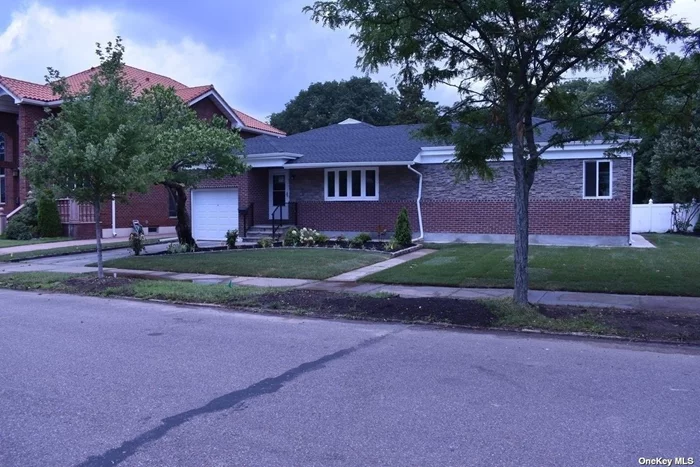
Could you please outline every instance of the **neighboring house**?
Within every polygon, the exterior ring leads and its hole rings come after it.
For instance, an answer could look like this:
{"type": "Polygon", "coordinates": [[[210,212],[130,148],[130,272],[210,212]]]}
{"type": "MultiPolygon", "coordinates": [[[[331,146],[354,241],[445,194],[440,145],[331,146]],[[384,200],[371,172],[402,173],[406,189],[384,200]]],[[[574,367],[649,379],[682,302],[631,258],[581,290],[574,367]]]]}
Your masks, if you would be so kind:
{"type": "MultiPolygon", "coordinates": [[[[34,137],[36,122],[45,117],[44,107],[60,108],[61,102],[48,86],[0,76],[0,207],[4,208],[5,214],[11,214],[25,202],[30,185],[22,173],[22,157],[30,140],[34,137]]],[[[226,117],[232,128],[238,129],[244,138],[265,135],[276,137],[284,136],[284,132],[229,106],[212,85],[189,87],[170,78],[132,67],[125,66],[126,77],[133,82],[138,91],[158,84],[175,89],[177,94],[194,109],[201,118],[209,119],[216,114],[226,117]]],[[[160,186],[155,186],[149,193],[132,195],[127,209],[117,209],[117,222],[121,233],[127,231],[132,219],[145,220],[151,231],[173,233],[175,224],[173,205],[166,190],[160,186]]],[[[68,200],[60,200],[59,206],[66,233],[74,237],[87,238],[94,236],[94,219],[91,206],[78,205],[68,200]]],[[[72,89],[78,89],[89,80],[95,69],[90,69],[66,78],[72,89]]],[[[108,203],[103,210],[102,222],[105,227],[105,236],[111,236],[111,207],[108,203]]]]}
{"type": "MultiPolygon", "coordinates": [[[[512,242],[514,231],[514,182],[511,158],[507,150],[503,161],[491,163],[496,175],[492,182],[474,177],[458,184],[445,162],[453,158],[455,148],[442,146],[414,137],[419,125],[377,127],[350,119],[342,123],[282,138],[260,136],[246,141],[246,154],[251,170],[244,175],[202,184],[192,195],[193,230],[196,238],[221,240],[228,229],[270,224],[273,214],[278,222],[317,229],[331,235],[392,230],[400,208],[407,207],[415,236],[431,241],[512,242]]],[[[597,245],[625,245],[629,244],[633,157],[606,158],[605,151],[611,146],[597,142],[587,144],[568,144],[562,149],[552,148],[545,153],[543,167],[537,172],[530,199],[530,232],[533,243],[597,245]]],[[[543,142],[548,140],[554,129],[545,125],[537,139],[543,142]]],[[[255,232],[269,234],[268,228],[255,232]]]]}

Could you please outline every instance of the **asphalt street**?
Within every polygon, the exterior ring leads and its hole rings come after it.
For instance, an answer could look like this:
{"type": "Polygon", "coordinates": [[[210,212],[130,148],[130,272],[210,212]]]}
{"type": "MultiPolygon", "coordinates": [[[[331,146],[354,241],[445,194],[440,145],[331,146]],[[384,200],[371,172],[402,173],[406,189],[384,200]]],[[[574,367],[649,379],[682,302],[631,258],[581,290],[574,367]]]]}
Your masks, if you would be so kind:
{"type": "Polygon", "coordinates": [[[700,464],[700,349],[540,337],[527,335],[467,332],[415,326],[287,318],[131,301],[7,291],[0,291],[0,466],[355,466],[638,466],[640,457],[692,457],[700,464]]]}

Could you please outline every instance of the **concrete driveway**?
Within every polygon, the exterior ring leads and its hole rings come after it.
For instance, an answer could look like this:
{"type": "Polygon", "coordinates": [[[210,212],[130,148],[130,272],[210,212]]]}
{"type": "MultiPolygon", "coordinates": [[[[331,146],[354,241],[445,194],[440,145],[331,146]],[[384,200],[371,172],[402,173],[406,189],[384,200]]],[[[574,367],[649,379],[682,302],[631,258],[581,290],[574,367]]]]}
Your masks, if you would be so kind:
{"type": "Polygon", "coordinates": [[[623,466],[637,465],[640,457],[700,456],[699,392],[700,384],[700,353],[699,349],[553,339],[510,334],[469,333],[420,327],[284,318],[118,300],[0,291],[0,466],[112,466],[346,465],[623,466]]]}

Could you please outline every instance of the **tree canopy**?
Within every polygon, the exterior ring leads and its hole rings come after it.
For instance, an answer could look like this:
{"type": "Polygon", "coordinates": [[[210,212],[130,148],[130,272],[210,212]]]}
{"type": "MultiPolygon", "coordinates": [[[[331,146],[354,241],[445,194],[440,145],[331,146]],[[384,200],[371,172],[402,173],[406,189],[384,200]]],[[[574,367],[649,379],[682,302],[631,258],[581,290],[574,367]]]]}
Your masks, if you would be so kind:
{"type": "Polygon", "coordinates": [[[138,113],[147,142],[144,151],[148,166],[152,173],[154,183],[164,185],[176,202],[178,222],[176,228],[180,244],[194,245],[191,227],[191,220],[187,211],[187,197],[189,189],[194,187],[203,180],[241,174],[246,170],[247,166],[241,157],[244,142],[238,132],[230,129],[227,120],[217,115],[210,121],[200,119],[195,112],[177,96],[174,89],[158,85],[144,91],[137,102],[138,113]]]}
{"type": "Polygon", "coordinates": [[[133,103],[133,87],[124,77],[122,60],[124,49],[118,38],[115,43],[110,42],[103,48],[98,44],[97,49],[100,65],[87,84],[79,90],[71,90],[57,70],[49,69],[47,81],[63,102],[60,112],[49,112],[48,117],[38,123],[35,140],[30,143],[25,161],[25,174],[36,188],[51,190],[61,197],[69,197],[80,203],[90,203],[94,208],[98,263],[98,275],[103,278],[102,265],[100,212],[101,204],[114,194],[124,196],[133,191],[146,191],[152,180],[143,153],[144,136],[133,103]]]}
{"type": "Polygon", "coordinates": [[[368,77],[354,77],[348,80],[313,83],[285,105],[285,109],[270,116],[270,124],[284,131],[289,135],[338,123],[348,118],[356,119],[377,126],[404,123],[417,123],[436,113],[437,104],[426,100],[423,93],[423,85],[417,81],[400,83],[398,87],[398,94],[390,89],[383,83],[374,81],[368,77]]]}
{"type": "Polygon", "coordinates": [[[440,84],[456,86],[461,99],[433,123],[428,133],[448,138],[455,144],[457,164],[465,174],[493,175],[488,161],[501,160],[505,146],[512,147],[515,184],[514,201],[515,220],[514,299],[519,303],[527,303],[528,276],[529,194],[544,151],[571,141],[584,141],[593,137],[614,140],[615,134],[610,127],[645,90],[637,89],[623,99],[619,108],[601,113],[569,100],[557,86],[569,73],[595,70],[621,74],[624,65],[641,61],[643,51],[660,54],[665,50],[659,42],[693,38],[697,44],[698,34],[682,21],[666,15],[672,0],[511,0],[505,1],[479,0],[468,1],[440,0],[320,0],[306,8],[314,19],[331,28],[350,27],[352,39],[359,49],[358,64],[365,70],[375,70],[383,66],[421,69],[417,76],[425,87],[440,84]],[[549,122],[533,120],[538,103],[557,124],[557,129],[546,143],[538,143],[535,137],[542,125],[549,122]]]}

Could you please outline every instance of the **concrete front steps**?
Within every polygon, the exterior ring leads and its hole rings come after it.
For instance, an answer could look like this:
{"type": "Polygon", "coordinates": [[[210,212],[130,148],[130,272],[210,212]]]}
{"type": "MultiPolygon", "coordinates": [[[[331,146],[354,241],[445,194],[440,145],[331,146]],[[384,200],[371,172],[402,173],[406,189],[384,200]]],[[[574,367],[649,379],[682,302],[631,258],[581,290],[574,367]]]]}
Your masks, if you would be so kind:
{"type": "MultiPolygon", "coordinates": [[[[272,224],[258,224],[249,228],[247,233],[245,237],[243,237],[243,241],[248,242],[256,242],[262,238],[271,238],[273,229],[272,224]]],[[[283,238],[286,233],[292,226],[288,224],[283,224],[277,228],[276,234],[279,238],[283,238]]]]}

